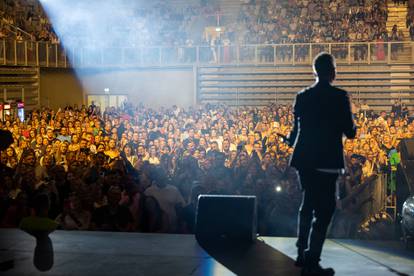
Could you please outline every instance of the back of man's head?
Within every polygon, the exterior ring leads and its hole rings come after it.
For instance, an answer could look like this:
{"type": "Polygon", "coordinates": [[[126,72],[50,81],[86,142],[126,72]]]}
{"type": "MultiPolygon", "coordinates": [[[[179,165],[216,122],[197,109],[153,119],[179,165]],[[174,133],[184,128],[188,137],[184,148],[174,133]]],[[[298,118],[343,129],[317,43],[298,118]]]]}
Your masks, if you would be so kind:
{"type": "Polygon", "coordinates": [[[326,52],[320,52],[315,58],[313,62],[313,68],[314,72],[318,77],[319,79],[331,81],[335,79],[336,69],[336,65],[334,57],[330,54],[326,52]]]}

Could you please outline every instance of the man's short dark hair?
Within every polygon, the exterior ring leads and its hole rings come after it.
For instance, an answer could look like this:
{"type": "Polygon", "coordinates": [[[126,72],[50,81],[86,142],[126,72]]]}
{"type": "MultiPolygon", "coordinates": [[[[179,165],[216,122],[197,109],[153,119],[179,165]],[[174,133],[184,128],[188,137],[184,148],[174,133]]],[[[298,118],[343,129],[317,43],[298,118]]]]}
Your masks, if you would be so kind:
{"type": "Polygon", "coordinates": [[[330,54],[326,52],[320,52],[315,58],[313,62],[313,68],[316,73],[319,77],[321,76],[325,76],[330,75],[333,70],[335,70],[336,65],[335,64],[335,58],[330,54]]]}

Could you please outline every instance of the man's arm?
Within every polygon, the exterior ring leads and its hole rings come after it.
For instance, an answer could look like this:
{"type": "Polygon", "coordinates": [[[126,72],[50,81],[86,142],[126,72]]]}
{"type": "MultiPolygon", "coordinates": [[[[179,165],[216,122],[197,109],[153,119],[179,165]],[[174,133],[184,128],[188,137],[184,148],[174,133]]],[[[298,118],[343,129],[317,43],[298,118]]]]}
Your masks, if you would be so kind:
{"type": "Polygon", "coordinates": [[[298,136],[299,120],[299,111],[298,113],[299,105],[299,95],[300,95],[299,93],[296,97],[293,107],[294,119],[294,124],[293,128],[287,138],[287,140],[286,142],[290,145],[288,146],[293,146],[296,140],[297,134],[298,136]]]}
{"type": "Polygon", "coordinates": [[[344,122],[343,127],[344,125],[344,129],[343,131],[347,138],[351,139],[355,138],[356,134],[356,126],[354,122],[353,115],[351,109],[351,105],[349,97],[349,96],[346,92],[345,96],[345,100],[344,107],[345,105],[344,116],[344,122]]]}

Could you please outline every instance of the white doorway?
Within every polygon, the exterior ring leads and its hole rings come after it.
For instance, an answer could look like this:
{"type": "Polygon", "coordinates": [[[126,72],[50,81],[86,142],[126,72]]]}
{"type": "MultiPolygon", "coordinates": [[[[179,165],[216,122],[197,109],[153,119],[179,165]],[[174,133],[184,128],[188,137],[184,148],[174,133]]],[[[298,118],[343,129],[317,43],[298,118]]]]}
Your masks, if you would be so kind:
{"type": "Polygon", "coordinates": [[[87,95],[87,102],[88,106],[92,104],[92,102],[97,106],[99,106],[101,111],[106,111],[104,110],[108,107],[121,107],[127,100],[127,95],[118,95],[98,94],[91,94],[87,95]]]}

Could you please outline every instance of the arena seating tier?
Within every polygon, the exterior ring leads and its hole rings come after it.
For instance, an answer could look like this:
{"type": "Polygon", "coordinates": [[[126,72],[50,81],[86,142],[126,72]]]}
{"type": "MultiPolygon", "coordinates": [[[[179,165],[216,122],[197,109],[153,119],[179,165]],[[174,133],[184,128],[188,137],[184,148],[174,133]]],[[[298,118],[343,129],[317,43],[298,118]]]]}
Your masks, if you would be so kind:
{"type": "MultiPolygon", "coordinates": [[[[197,97],[200,103],[213,102],[224,102],[230,105],[266,105],[270,102],[291,103],[296,92],[313,82],[309,65],[312,57],[321,51],[329,51],[342,57],[337,84],[350,91],[357,102],[366,102],[376,110],[389,109],[395,99],[403,99],[409,107],[413,107],[411,91],[413,81],[412,74],[414,58],[413,44],[381,44],[390,41],[396,43],[409,40],[410,6],[403,2],[395,5],[394,1],[375,0],[369,1],[331,1],[327,3],[318,1],[284,0],[279,1],[199,0],[146,1],[140,0],[133,4],[123,1],[119,10],[131,8],[136,14],[136,19],[152,30],[150,22],[157,16],[161,30],[156,29],[145,44],[156,46],[151,49],[140,49],[135,42],[124,41],[122,45],[100,50],[68,48],[66,56],[39,1],[1,1],[0,5],[4,13],[0,14],[3,28],[1,38],[7,38],[0,47],[0,61],[4,65],[49,67],[86,66],[151,66],[198,65],[197,97]],[[191,51],[192,58],[182,57],[183,48],[164,49],[156,47],[188,44],[205,46],[198,51],[199,59],[195,59],[195,47],[191,51]],[[215,40],[203,30],[209,24],[213,26],[219,23],[224,30],[215,40]],[[323,44],[323,42],[349,42],[365,42],[360,45],[323,44]],[[234,46],[255,43],[279,44],[275,46],[234,46]],[[310,5],[321,13],[321,18],[314,17],[309,10],[310,5]],[[202,21],[200,28],[192,29],[195,21],[202,21]],[[340,29],[329,30],[333,25],[340,22],[340,29]],[[303,42],[317,42],[310,49],[303,42]],[[301,33],[304,25],[310,25],[311,29],[301,33]],[[130,51],[119,51],[118,47],[130,47],[130,51]],[[345,34],[336,36],[332,33],[345,30],[345,34]],[[178,31],[184,36],[171,35],[178,31]],[[29,39],[43,41],[37,44],[29,39]],[[301,22],[300,18],[307,18],[307,22],[301,22]],[[269,24],[277,27],[273,31],[269,24]],[[347,18],[338,18],[338,14],[347,18]]],[[[0,82],[13,92],[13,79],[1,78],[0,82]]],[[[124,30],[120,29],[121,34],[130,31],[126,25],[124,30]]],[[[126,33],[120,37],[131,37],[126,33]]]]}
{"type": "MultiPolygon", "coordinates": [[[[223,102],[232,106],[261,106],[266,105],[270,102],[287,104],[291,104],[297,92],[313,83],[314,79],[310,66],[259,66],[255,67],[249,66],[200,67],[198,71],[198,100],[202,103],[210,102],[217,103],[223,102]]],[[[394,99],[403,99],[411,108],[414,97],[409,91],[414,84],[413,68],[409,66],[367,65],[341,65],[338,69],[338,78],[335,84],[351,92],[354,102],[365,102],[375,110],[388,110],[391,106],[394,99]]]]}
{"type": "Polygon", "coordinates": [[[0,88],[2,92],[1,102],[6,102],[10,101],[14,102],[19,101],[24,101],[26,110],[32,110],[40,106],[39,89],[40,76],[39,69],[35,67],[0,67],[0,88]]]}

